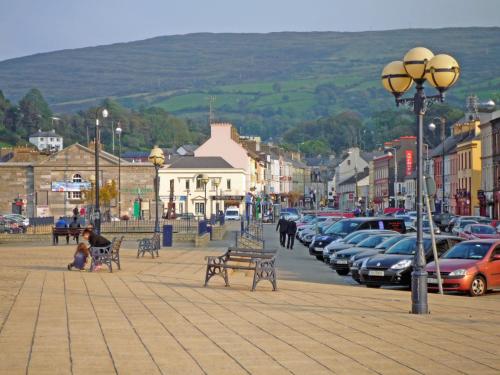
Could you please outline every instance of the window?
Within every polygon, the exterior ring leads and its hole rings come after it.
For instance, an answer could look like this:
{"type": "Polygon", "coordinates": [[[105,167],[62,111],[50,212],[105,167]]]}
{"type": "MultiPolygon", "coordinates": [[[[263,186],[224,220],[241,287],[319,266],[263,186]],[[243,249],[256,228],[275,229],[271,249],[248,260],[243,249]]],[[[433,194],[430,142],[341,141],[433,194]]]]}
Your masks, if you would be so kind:
{"type": "Polygon", "coordinates": [[[204,186],[201,180],[202,176],[203,175],[198,175],[196,178],[196,188],[197,190],[201,190],[205,187],[204,186]]]}
{"type": "Polygon", "coordinates": [[[205,209],[204,202],[198,202],[196,203],[195,204],[195,214],[204,215],[205,211],[205,209]]]}
{"type": "MultiPolygon", "coordinates": [[[[80,191],[72,191],[74,192],[69,192],[67,193],[68,197],[68,199],[71,199],[78,200],[82,198],[82,192],[80,191]]],[[[78,173],[73,175],[71,181],[74,183],[81,183],[82,181],[82,176],[78,173]]]]}
{"type": "Polygon", "coordinates": [[[42,137],[41,136],[40,141],[44,141],[44,138],[42,137]]]}
{"type": "Polygon", "coordinates": [[[190,189],[190,181],[188,178],[185,182],[185,189],[188,190],[190,189]]]}
{"type": "Polygon", "coordinates": [[[227,178],[226,183],[227,190],[231,190],[231,179],[228,179],[227,178]]]}
{"type": "Polygon", "coordinates": [[[54,140],[51,136],[50,141],[52,142],[54,140]]]}
{"type": "Polygon", "coordinates": [[[350,166],[351,164],[351,160],[348,159],[347,161],[347,165],[350,166]]]}

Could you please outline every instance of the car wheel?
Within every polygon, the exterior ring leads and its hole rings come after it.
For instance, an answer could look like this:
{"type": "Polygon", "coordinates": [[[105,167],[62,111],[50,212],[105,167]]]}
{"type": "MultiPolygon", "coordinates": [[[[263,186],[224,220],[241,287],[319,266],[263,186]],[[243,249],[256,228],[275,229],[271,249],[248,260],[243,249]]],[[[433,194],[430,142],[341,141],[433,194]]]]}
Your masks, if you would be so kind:
{"type": "Polygon", "coordinates": [[[316,259],[322,261],[323,260],[323,256],[321,255],[316,255],[316,259]]]}
{"type": "Polygon", "coordinates": [[[340,275],[344,276],[348,274],[349,272],[349,270],[345,270],[345,269],[343,270],[336,270],[336,272],[340,275]]]}
{"type": "Polygon", "coordinates": [[[369,288],[380,288],[381,286],[382,285],[370,284],[366,284],[366,287],[369,288]]]}
{"type": "Polygon", "coordinates": [[[472,281],[471,286],[469,292],[470,296],[474,297],[481,296],[485,294],[487,289],[486,287],[486,283],[485,278],[479,275],[476,275],[472,281]]]}

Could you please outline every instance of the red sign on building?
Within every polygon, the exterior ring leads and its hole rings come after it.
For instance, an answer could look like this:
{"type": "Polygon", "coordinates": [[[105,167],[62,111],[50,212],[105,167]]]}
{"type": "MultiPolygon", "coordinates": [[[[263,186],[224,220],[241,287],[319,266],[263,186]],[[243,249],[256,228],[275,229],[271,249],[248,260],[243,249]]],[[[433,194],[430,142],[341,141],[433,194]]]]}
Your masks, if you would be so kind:
{"type": "Polygon", "coordinates": [[[410,176],[412,174],[413,168],[413,151],[411,150],[407,150],[405,151],[406,159],[406,176],[410,176]]]}

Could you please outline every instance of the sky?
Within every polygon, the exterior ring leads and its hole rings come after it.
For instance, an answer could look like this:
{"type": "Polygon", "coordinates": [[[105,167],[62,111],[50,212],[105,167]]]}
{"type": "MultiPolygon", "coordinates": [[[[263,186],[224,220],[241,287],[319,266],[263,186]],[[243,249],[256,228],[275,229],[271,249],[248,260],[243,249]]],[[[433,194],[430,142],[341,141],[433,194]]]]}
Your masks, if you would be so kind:
{"type": "Polygon", "coordinates": [[[203,32],[256,32],[260,33],[282,31],[357,31],[411,28],[432,28],[478,26],[500,26],[500,0],[422,0],[416,1],[394,0],[0,0],[0,61],[11,58],[63,49],[101,45],[145,39],[157,36],[203,32]]]}

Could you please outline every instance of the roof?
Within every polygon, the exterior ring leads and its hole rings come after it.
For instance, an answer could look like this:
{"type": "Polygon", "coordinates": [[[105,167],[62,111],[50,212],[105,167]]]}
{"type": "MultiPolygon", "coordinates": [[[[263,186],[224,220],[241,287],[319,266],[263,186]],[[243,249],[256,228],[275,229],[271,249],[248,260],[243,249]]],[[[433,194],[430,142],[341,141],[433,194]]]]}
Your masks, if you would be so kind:
{"type": "Polygon", "coordinates": [[[346,179],[339,183],[339,185],[350,184],[356,183],[357,180],[358,182],[362,179],[368,176],[369,176],[369,171],[370,170],[366,169],[364,171],[350,177],[346,179]]]}
{"type": "Polygon", "coordinates": [[[372,160],[377,157],[381,156],[385,153],[382,151],[374,151],[370,152],[361,152],[360,156],[367,162],[371,161],[372,160]]]}
{"type": "Polygon", "coordinates": [[[54,132],[56,131],[45,131],[37,130],[39,131],[35,133],[30,135],[29,138],[38,137],[61,137],[61,136],[54,132]]]}
{"type": "Polygon", "coordinates": [[[438,146],[433,149],[430,155],[431,158],[442,156],[443,152],[443,146],[445,155],[452,153],[456,150],[457,145],[462,142],[472,140],[475,136],[474,132],[465,132],[457,135],[453,135],[446,138],[444,142],[440,143],[438,146]]]}
{"type": "Polygon", "coordinates": [[[185,156],[177,159],[178,160],[173,161],[169,168],[186,169],[198,169],[221,168],[234,168],[227,161],[220,157],[203,157],[185,156]]]}

